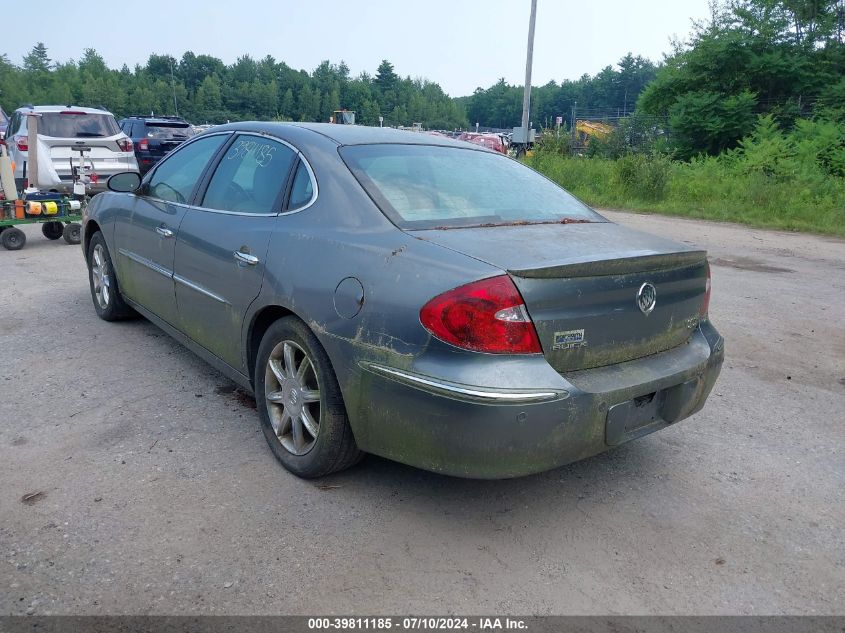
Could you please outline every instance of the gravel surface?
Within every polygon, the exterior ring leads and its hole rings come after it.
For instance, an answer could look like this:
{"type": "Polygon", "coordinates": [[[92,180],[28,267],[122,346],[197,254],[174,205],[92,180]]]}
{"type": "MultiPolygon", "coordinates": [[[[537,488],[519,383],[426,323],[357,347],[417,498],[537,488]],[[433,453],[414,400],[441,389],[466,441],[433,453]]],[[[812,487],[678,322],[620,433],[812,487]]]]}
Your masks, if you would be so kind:
{"type": "Polygon", "coordinates": [[[315,482],[300,481],[278,466],[265,443],[250,397],[145,320],[110,324],[98,320],[92,307],[80,248],[43,239],[37,226],[26,228],[30,243],[21,251],[0,254],[0,614],[372,614],[376,613],[647,614],[845,614],[845,240],[654,216],[608,213],[614,220],[709,249],[713,274],[711,317],[727,340],[724,370],[705,409],[691,419],[600,456],[540,475],[508,481],[471,481],[438,476],[373,457],[349,471],[315,482]]]}

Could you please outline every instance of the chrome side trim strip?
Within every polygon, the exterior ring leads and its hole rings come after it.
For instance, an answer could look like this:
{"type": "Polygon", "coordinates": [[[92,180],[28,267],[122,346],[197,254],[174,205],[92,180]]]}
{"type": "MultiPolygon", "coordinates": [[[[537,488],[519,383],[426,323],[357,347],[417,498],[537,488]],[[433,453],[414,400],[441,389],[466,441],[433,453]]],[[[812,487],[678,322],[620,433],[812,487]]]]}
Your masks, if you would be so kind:
{"type": "Polygon", "coordinates": [[[119,247],[118,252],[129,259],[150,269],[166,277],[170,278],[174,277],[171,271],[150,260],[125,249],[119,247]]]}
{"type": "Polygon", "coordinates": [[[385,377],[418,389],[439,395],[491,404],[511,404],[532,403],[566,399],[571,394],[564,390],[557,391],[545,390],[504,391],[488,389],[482,387],[466,386],[439,380],[430,377],[371,363],[361,363],[362,367],[385,377]]]}
{"type": "Polygon", "coordinates": [[[172,278],[177,282],[216,301],[229,306],[231,304],[224,298],[193,282],[175,273],[172,278]]]}

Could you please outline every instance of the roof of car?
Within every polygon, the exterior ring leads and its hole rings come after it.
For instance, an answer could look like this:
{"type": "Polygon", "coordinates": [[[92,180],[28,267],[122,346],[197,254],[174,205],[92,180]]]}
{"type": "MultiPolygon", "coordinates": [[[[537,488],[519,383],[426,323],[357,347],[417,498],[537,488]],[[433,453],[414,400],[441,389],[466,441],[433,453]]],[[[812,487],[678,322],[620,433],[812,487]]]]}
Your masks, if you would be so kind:
{"type": "Polygon", "coordinates": [[[108,111],[103,109],[77,106],[71,105],[43,105],[33,106],[28,105],[17,108],[17,111],[51,112],[62,112],[67,111],[82,112],[86,114],[112,114],[108,111]]]}
{"type": "MultiPolygon", "coordinates": [[[[379,144],[393,143],[398,144],[437,145],[467,148],[467,143],[446,137],[417,132],[399,130],[391,128],[373,127],[361,125],[350,125],[323,123],[275,122],[260,122],[253,121],[226,124],[212,129],[260,132],[277,135],[284,137],[285,131],[293,127],[308,130],[328,138],[340,145],[379,144]]],[[[485,149],[474,145],[473,148],[485,149]]]]}
{"type": "Polygon", "coordinates": [[[175,116],[151,115],[153,116],[135,115],[126,116],[125,119],[142,120],[148,123],[183,123],[188,124],[184,118],[175,116]]]}

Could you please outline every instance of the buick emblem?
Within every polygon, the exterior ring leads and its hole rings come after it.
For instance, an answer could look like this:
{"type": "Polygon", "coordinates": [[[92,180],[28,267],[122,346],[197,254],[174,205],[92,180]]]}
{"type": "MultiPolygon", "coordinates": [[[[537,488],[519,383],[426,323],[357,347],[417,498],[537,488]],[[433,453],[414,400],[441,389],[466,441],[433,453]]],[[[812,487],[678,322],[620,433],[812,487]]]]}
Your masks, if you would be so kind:
{"type": "Polygon", "coordinates": [[[657,292],[655,286],[648,282],[641,285],[637,293],[636,299],[637,305],[641,312],[646,315],[650,314],[656,305],[656,298],[657,292]]]}

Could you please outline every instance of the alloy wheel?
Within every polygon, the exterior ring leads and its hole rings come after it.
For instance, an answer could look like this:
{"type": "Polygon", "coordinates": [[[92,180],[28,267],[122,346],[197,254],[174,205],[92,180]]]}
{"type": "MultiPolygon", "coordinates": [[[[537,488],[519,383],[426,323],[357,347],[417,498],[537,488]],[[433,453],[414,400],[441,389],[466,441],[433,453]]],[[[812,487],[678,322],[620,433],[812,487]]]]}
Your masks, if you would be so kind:
{"type": "Polygon", "coordinates": [[[104,249],[101,244],[96,244],[93,250],[91,266],[91,276],[93,284],[95,297],[100,308],[104,310],[108,307],[110,298],[111,288],[111,284],[107,262],[104,249]]]}
{"type": "Polygon", "coordinates": [[[274,347],[269,357],[265,371],[265,395],[270,422],[277,439],[286,450],[295,455],[304,455],[312,449],[319,434],[321,414],[320,387],[313,362],[305,350],[294,341],[284,340],[274,347]]]}

